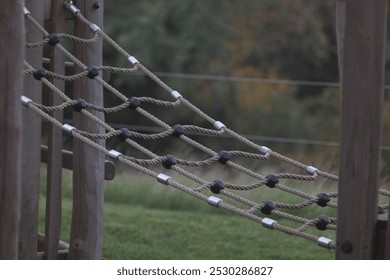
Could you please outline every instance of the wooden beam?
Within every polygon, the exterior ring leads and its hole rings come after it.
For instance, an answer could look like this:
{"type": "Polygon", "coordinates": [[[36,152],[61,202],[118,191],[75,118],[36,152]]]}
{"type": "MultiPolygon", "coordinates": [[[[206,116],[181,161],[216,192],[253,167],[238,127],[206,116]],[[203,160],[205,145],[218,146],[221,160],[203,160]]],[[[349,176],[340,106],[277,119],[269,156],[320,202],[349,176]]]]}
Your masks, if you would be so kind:
{"type": "Polygon", "coordinates": [[[388,213],[388,217],[386,225],[386,235],[383,237],[385,238],[384,259],[389,260],[390,260],[390,216],[388,213]]]}
{"type": "MultiPolygon", "coordinates": [[[[48,21],[53,20],[53,13],[52,15],[53,3],[56,1],[54,0],[41,0],[45,3],[43,3],[44,9],[44,19],[48,21]]],[[[64,10],[63,13],[66,20],[74,19],[74,17],[68,10],[64,10]]],[[[63,3],[61,4],[64,4],[65,0],[62,0],[63,3]]],[[[76,2],[78,1],[73,1],[76,2]]]]}
{"type": "MultiPolygon", "coordinates": [[[[116,171],[115,163],[109,160],[105,160],[104,165],[104,179],[108,181],[115,179],[116,171]]],[[[69,170],[73,170],[73,152],[66,150],[62,150],[62,168],[64,168],[69,170]]],[[[48,147],[42,145],[41,148],[41,162],[43,163],[47,163],[48,161],[48,147]]]]}
{"type": "MultiPolygon", "coordinates": [[[[65,61],[65,75],[67,75],[68,76],[73,74],[75,70],[74,69],[74,63],[69,61],[65,61]]],[[[110,72],[106,70],[102,70],[102,77],[104,81],[109,82],[110,80],[110,76],[111,76],[110,72]]],[[[50,58],[43,58],[43,64],[45,68],[49,68],[51,63],[51,62],[50,58]]]]}
{"type": "Polygon", "coordinates": [[[384,70],[384,58],[386,34],[387,0],[357,0],[353,1],[346,1],[345,34],[342,88],[342,105],[340,160],[340,179],[339,184],[337,246],[336,259],[374,259],[375,242],[374,241],[377,218],[378,191],[380,166],[382,125],[384,70]]]}
{"type": "MultiPolygon", "coordinates": [[[[47,176],[46,208],[45,227],[45,259],[56,259],[58,256],[58,246],[60,235],[61,226],[62,204],[62,199],[61,195],[62,191],[62,130],[54,125],[49,124],[48,137],[48,153],[47,176]]],[[[65,33],[65,9],[63,0],[53,0],[51,7],[51,31],[57,33],[65,33]]],[[[63,54],[58,48],[51,47],[51,56],[50,71],[63,75],[65,72],[65,58],[63,54]]],[[[49,106],[58,105],[63,102],[62,98],[52,91],[49,96],[49,106]]],[[[64,92],[65,90],[65,82],[57,79],[50,79],[54,86],[64,92]]],[[[50,115],[62,123],[63,117],[62,111],[52,112],[50,115]]]]}
{"type": "MultiPolygon", "coordinates": [[[[71,233],[69,256],[70,259],[101,259],[102,255],[103,228],[104,180],[104,154],[75,139],[73,143],[73,148],[74,152],[73,157],[73,207],[71,233]]],[[[86,79],[80,79],[74,82],[74,98],[82,98],[89,102],[103,107],[103,87],[94,80],[86,79]]],[[[91,45],[75,44],[75,54],[86,66],[97,65],[102,65],[102,39],[91,45]]],[[[78,0],[77,6],[85,17],[99,26],[103,26],[103,1],[99,1],[101,5],[101,9],[94,9],[93,4],[97,1],[93,0],[78,0]]],[[[74,125],[79,129],[88,131],[94,133],[104,133],[103,129],[94,122],[79,113],[74,113],[74,125]]],[[[88,26],[76,19],[75,22],[75,35],[80,37],[87,38],[92,36],[88,26]]],[[[103,113],[95,113],[100,118],[104,118],[103,113]]],[[[85,69],[75,69],[78,72],[85,69]]],[[[99,142],[104,145],[103,141],[99,142]]]]}
{"type": "Polygon", "coordinates": [[[22,75],[24,51],[24,30],[21,1],[10,0],[0,1],[0,17],[5,24],[0,25],[0,64],[0,160],[0,259],[18,259],[18,244],[20,212],[21,164],[22,131],[21,108],[20,96],[23,88],[23,80],[22,75]]]}
{"type": "MultiPolygon", "coordinates": [[[[22,167],[22,184],[23,188],[22,195],[21,224],[20,228],[19,255],[19,259],[35,259],[37,250],[37,233],[38,229],[39,201],[40,171],[40,156],[41,134],[41,117],[28,108],[23,108],[22,112],[23,126],[23,134],[29,136],[23,138],[22,167]]],[[[24,95],[32,99],[34,102],[41,103],[42,97],[42,83],[36,80],[30,75],[24,77],[24,95]]],[[[41,60],[42,56],[42,47],[31,49],[26,49],[26,61],[34,67],[40,67],[42,64],[41,60]]],[[[27,7],[31,14],[39,23],[43,24],[43,7],[39,1],[25,1],[27,7]]],[[[29,21],[26,21],[26,42],[36,42],[42,40],[43,36],[29,21]]]]}

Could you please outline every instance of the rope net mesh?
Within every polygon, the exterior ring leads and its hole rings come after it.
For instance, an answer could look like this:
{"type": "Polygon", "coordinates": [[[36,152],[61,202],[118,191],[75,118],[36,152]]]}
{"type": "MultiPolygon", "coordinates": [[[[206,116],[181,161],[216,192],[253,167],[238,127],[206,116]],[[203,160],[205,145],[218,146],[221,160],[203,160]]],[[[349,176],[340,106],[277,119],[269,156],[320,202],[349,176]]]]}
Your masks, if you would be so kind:
{"type": "MultiPolygon", "coordinates": [[[[215,120],[194,105],[177,91],[172,89],[121,47],[98,27],[83,16],[76,6],[68,4],[68,8],[76,18],[88,26],[91,31],[91,38],[80,38],[67,34],[49,34],[34,18],[30,13],[25,13],[26,22],[35,26],[42,34],[42,41],[25,43],[27,48],[34,48],[46,45],[58,48],[73,64],[85,70],[69,76],[60,75],[42,68],[36,68],[25,61],[24,74],[33,76],[38,82],[42,82],[50,91],[63,99],[63,103],[55,106],[46,106],[22,96],[22,103],[48,121],[73,137],[93,147],[110,158],[154,178],[160,183],[172,187],[211,205],[260,223],[266,228],[276,230],[312,241],[325,248],[334,249],[335,243],[332,238],[337,227],[335,215],[337,207],[337,192],[315,192],[316,188],[301,190],[303,185],[323,180],[322,185],[335,184],[338,180],[338,176],[300,162],[278,153],[267,147],[256,144],[225,126],[222,122],[215,120]],[[86,66],[61,44],[60,40],[71,40],[80,44],[94,44],[100,37],[129,61],[131,67],[123,68],[108,66],[86,66]],[[93,79],[119,100],[119,105],[108,108],[94,105],[81,99],[74,100],[51,83],[48,78],[72,82],[78,79],[93,79]],[[126,96],[99,76],[102,71],[117,74],[127,75],[142,74],[148,77],[167,93],[163,100],[147,97],[126,96]],[[131,110],[161,127],[161,131],[154,133],[141,133],[124,128],[116,129],[90,112],[96,111],[108,114],[119,112],[124,110],[131,110]],[[183,143],[203,155],[201,160],[189,160],[169,155],[159,155],[142,145],[143,140],[159,140],[168,138],[174,143],[183,143]],[[145,103],[163,107],[167,110],[179,108],[190,111],[208,123],[208,127],[179,124],[168,124],[145,108],[145,103]],[[104,128],[106,132],[102,134],[91,133],[61,122],[49,115],[54,111],[63,111],[70,107],[78,114],[82,114],[104,128]],[[215,151],[190,137],[193,133],[217,137],[228,136],[242,143],[246,150],[225,150],[215,151]],[[254,161],[266,161],[272,159],[283,162],[294,169],[297,173],[283,173],[263,174],[240,163],[242,158],[254,161]],[[209,180],[197,174],[196,170],[222,165],[226,173],[233,171],[248,177],[248,184],[238,184],[216,178],[209,180]],[[95,140],[118,138],[123,144],[143,154],[144,158],[127,155],[98,144],[95,140]],[[288,202],[274,201],[265,197],[257,200],[254,192],[263,191],[267,195],[271,192],[286,192],[290,198],[288,202]],[[300,188],[293,187],[295,181],[299,181],[300,188]],[[303,215],[301,209],[311,209],[303,215]],[[329,232],[328,236],[322,235],[329,232]]],[[[390,192],[380,188],[379,195],[390,198],[390,192]]],[[[382,211],[388,209],[389,204],[377,206],[382,211]]]]}

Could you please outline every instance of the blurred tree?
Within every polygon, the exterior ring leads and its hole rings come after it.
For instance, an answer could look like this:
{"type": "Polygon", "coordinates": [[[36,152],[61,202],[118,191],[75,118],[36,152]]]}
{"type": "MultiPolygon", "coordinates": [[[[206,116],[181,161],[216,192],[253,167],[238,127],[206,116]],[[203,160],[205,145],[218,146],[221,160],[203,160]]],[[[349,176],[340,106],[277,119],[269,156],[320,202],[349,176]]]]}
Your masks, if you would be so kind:
{"type": "MultiPolygon", "coordinates": [[[[132,1],[119,0],[105,2],[105,31],[109,34],[147,67],[153,71],[279,79],[319,81],[338,81],[334,18],[335,3],[331,1],[277,0],[254,1],[250,0],[210,0],[206,1],[184,0],[160,0],[132,1]]],[[[338,132],[339,96],[336,90],[323,87],[293,86],[282,84],[237,83],[199,80],[184,80],[163,78],[171,87],[179,91],[188,99],[203,110],[239,132],[275,136],[336,140],[338,132]]],[[[169,94],[165,94],[151,82],[143,77],[112,76],[112,82],[129,96],[140,96],[147,95],[169,100],[169,94]]],[[[205,124],[190,112],[181,110],[169,115],[163,108],[153,108],[154,113],[172,125],[177,122],[205,124]]],[[[105,64],[128,66],[128,62],[108,47],[105,51],[105,64]]],[[[151,123],[126,114],[115,115],[112,120],[120,122],[127,118],[134,124],[149,124],[151,123]]]]}

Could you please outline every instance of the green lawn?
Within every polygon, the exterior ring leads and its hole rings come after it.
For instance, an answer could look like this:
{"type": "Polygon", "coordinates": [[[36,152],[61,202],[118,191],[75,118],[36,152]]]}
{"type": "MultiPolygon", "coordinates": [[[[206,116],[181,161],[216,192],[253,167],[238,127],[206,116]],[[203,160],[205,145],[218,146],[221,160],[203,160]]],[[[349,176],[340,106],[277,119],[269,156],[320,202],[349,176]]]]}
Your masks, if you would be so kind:
{"type": "MultiPolygon", "coordinates": [[[[104,230],[103,257],[107,259],[330,259],[334,258],[334,251],[321,248],[312,242],[306,240],[263,228],[261,225],[247,219],[227,213],[222,210],[211,207],[204,203],[170,188],[156,184],[153,180],[143,177],[120,175],[114,180],[105,185],[104,230]]],[[[71,209],[71,200],[70,175],[64,177],[63,222],[61,237],[65,242],[69,240],[71,209]]],[[[44,217],[44,206],[41,202],[41,231],[43,231],[44,217]]],[[[44,203],[44,192],[40,200],[44,203]]]]}

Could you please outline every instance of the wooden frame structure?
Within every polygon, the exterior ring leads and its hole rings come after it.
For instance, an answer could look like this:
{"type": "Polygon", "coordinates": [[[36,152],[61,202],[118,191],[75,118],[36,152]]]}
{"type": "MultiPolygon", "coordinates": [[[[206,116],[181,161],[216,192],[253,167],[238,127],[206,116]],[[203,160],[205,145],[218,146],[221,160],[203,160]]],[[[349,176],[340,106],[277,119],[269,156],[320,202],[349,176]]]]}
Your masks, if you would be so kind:
{"type": "MultiPolygon", "coordinates": [[[[66,62],[62,53],[53,47],[50,60],[42,60],[42,48],[24,50],[24,33],[22,13],[22,1],[6,0],[0,2],[0,14],[9,24],[0,26],[0,38],[5,38],[0,55],[0,131],[4,131],[0,138],[0,157],[7,159],[0,162],[0,259],[100,259],[102,255],[102,242],[103,186],[104,178],[112,179],[115,173],[114,166],[104,160],[104,155],[75,140],[72,152],[62,151],[62,131],[50,126],[47,147],[41,148],[41,121],[39,116],[25,108],[21,111],[20,96],[22,84],[25,88],[24,95],[37,102],[42,101],[42,84],[29,77],[22,77],[24,51],[27,60],[35,67],[42,66],[43,61],[50,63],[50,69],[58,73],[65,73],[66,62]],[[70,245],[59,241],[61,222],[61,176],[63,167],[73,169],[74,198],[70,245]],[[38,235],[38,214],[40,183],[40,161],[48,163],[45,235],[38,235]],[[11,64],[7,57],[13,57],[11,64]],[[21,138],[21,129],[25,137],[21,138]]],[[[390,259],[390,230],[388,221],[377,218],[378,183],[380,164],[383,100],[384,68],[384,53],[386,37],[387,0],[337,0],[337,31],[339,54],[340,78],[342,86],[342,130],[340,152],[340,176],[337,242],[336,259],[390,259]]],[[[72,19],[72,15],[64,9],[64,0],[27,0],[25,4],[38,22],[50,21],[52,32],[64,32],[66,19],[72,19]]],[[[74,97],[83,98],[94,104],[102,105],[102,87],[86,79],[75,82],[74,97]]],[[[76,57],[87,65],[102,65],[102,41],[96,44],[75,46],[76,57]]],[[[103,25],[103,0],[96,6],[96,0],[76,0],[75,3],[85,16],[100,26],[103,25]]],[[[101,128],[76,114],[73,121],[82,129],[97,133],[101,128]]],[[[31,25],[26,25],[26,41],[31,42],[39,41],[43,36],[31,25]]],[[[89,32],[86,25],[75,22],[75,36],[86,37],[89,32]]],[[[54,84],[61,89],[65,89],[64,82],[56,80],[54,84]]],[[[62,101],[53,96],[49,102],[54,105],[62,101]]],[[[61,120],[62,114],[52,114],[61,120]]],[[[74,66],[74,71],[80,71],[74,66]]]]}
{"type": "Polygon", "coordinates": [[[387,0],[357,0],[351,1],[337,0],[337,32],[339,52],[339,63],[341,87],[341,113],[340,166],[340,179],[339,183],[337,244],[336,259],[390,259],[390,231],[385,220],[378,220],[377,213],[382,136],[384,89],[385,50],[386,38],[387,12],[387,0]]]}
{"type": "Polygon", "coordinates": [[[22,75],[24,51],[24,32],[22,10],[19,1],[10,0],[0,1],[0,16],[4,21],[10,23],[0,25],[0,130],[0,241],[0,259],[17,259],[19,221],[20,215],[21,161],[21,154],[22,138],[21,136],[22,126],[20,96],[22,89],[22,75]]]}
{"type": "MultiPolygon", "coordinates": [[[[19,174],[10,173],[14,178],[21,179],[22,193],[20,200],[16,195],[10,202],[19,202],[14,204],[15,212],[5,213],[13,217],[20,215],[20,220],[12,220],[18,227],[18,234],[13,235],[19,237],[14,245],[3,247],[13,254],[0,254],[0,258],[39,259],[100,259],[102,255],[104,179],[112,179],[115,174],[115,168],[112,162],[106,161],[104,155],[83,144],[76,140],[73,141],[73,152],[62,151],[62,131],[49,124],[47,147],[41,147],[41,118],[26,108],[22,111],[24,133],[23,144],[18,147],[15,155],[23,155],[21,162],[13,161],[14,165],[19,164],[19,168],[14,168],[19,174]],[[60,241],[61,217],[61,184],[63,167],[73,169],[73,206],[70,243],[68,246],[60,241]],[[47,162],[47,180],[46,201],[45,234],[38,234],[39,197],[40,189],[40,162],[47,162]]],[[[51,32],[65,32],[65,20],[72,20],[73,16],[64,7],[65,0],[26,0],[25,5],[39,23],[50,22],[51,32]]],[[[43,48],[27,49],[25,59],[35,67],[42,67],[43,61],[49,61],[49,69],[57,73],[64,74],[66,65],[64,56],[55,46],[51,50],[50,59],[43,59],[43,48]]],[[[90,80],[76,81],[72,95],[98,105],[103,105],[103,88],[90,80]]],[[[93,45],[75,44],[75,56],[86,65],[102,65],[102,41],[101,39],[93,45]]],[[[103,25],[103,1],[99,1],[99,6],[94,5],[97,1],[87,0],[74,1],[82,13],[99,25],[103,25]]],[[[39,103],[42,99],[42,83],[36,81],[31,77],[24,77],[25,96],[39,103]]],[[[101,134],[103,129],[93,122],[81,117],[80,114],[74,114],[73,122],[82,129],[101,134]]],[[[42,39],[42,35],[32,24],[26,24],[27,42],[35,42],[42,39]]],[[[23,27],[22,9],[23,1],[7,1],[1,5],[8,5],[17,10],[16,15],[20,15],[18,26],[23,27]]],[[[84,24],[74,21],[74,35],[80,37],[89,37],[90,32],[84,24]]],[[[19,68],[14,66],[13,71],[19,71],[14,79],[4,75],[11,82],[19,85],[23,84],[15,78],[22,79],[23,61],[19,68]]],[[[24,31],[15,29],[14,34],[23,39],[12,43],[20,43],[24,54],[24,31]]],[[[63,101],[54,94],[49,94],[49,103],[55,106],[63,101]]],[[[65,91],[64,81],[54,80],[51,82],[58,88],[65,91]]],[[[10,243],[4,234],[10,235],[5,232],[0,234],[0,242],[10,243]]],[[[20,111],[20,89],[18,98],[12,98],[20,111]]],[[[13,165],[8,163],[0,168],[1,172],[6,171],[13,165]]],[[[52,113],[53,117],[62,120],[62,113],[52,113]]],[[[10,225],[1,227],[16,232],[15,228],[10,225]]],[[[15,133],[5,132],[11,136],[16,146],[15,133]]],[[[10,52],[9,57],[25,57],[10,52]]],[[[9,207],[9,203],[0,203],[0,207],[9,207]]],[[[7,187],[11,187],[11,181],[8,177],[7,187]]],[[[8,20],[13,23],[11,27],[16,23],[15,19],[8,20]]],[[[77,67],[73,66],[73,71],[80,71],[77,67]]],[[[98,117],[103,118],[103,114],[99,112],[98,117]]],[[[2,10],[9,12],[9,7],[2,10]]],[[[9,147],[4,143],[1,147],[9,147]]],[[[0,190],[4,191],[2,184],[0,190]]],[[[10,46],[10,50],[16,49],[10,46]]]]}

